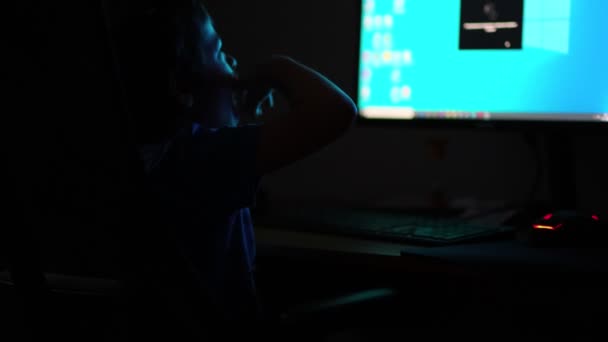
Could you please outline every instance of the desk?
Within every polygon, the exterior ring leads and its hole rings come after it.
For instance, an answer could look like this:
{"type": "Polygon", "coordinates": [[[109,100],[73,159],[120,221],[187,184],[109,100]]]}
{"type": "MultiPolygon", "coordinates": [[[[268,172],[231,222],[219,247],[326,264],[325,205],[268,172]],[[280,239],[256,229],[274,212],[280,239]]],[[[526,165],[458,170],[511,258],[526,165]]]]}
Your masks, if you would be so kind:
{"type": "Polygon", "coordinates": [[[446,262],[422,255],[413,255],[407,258],[401,257],[401,251],[409,246],[404,244],[377,241],[326,234],[290,231],[273,228],[257,227],[255,231],[258,248],[258,253],[261,257],[278,258],[287,256],[300,261],[313,260],[323,260],[327,263],[344,264],[388,271],[421,272],[437,272],[459,274],[469,273],[464,269],[450,262],[446,262]]]}
{"type": "Polygon", "coordinates": [[[300,232],[272,228],[256,227],[255,231],[258,244],[261,248],[282,248],[305,249],[320,251],[329,251],[345,253],[368,255],[391,256],[396,257],[400,256],[401,251],[406,245],[395,243],[383,242],[325,234],[300,232]]]}
{"type": "Polygon", "coordinates": [[[256,232],[256,237],[262,253],[269,250],[294,251],[301,253],[313,253],[336,254],[362,259],[368,258],[383,259],[387,262],[395,263],[394,258],[406,263],[412,259],[434,265],[441,261],[451,265],[484,266],[496,267],[503,266],[535,268],[552,268],[564,270],[604,272],[608,271],[608,252],[603,248],[550,248],[530,247],[521,242],[514,240],[508,240],[482,243],[462,244],[440,247],[424,247],[413,245],[356,238],[327,234],[299,232],[273,228],[257,227],[256,232]]]}
{"type": "Polygon", "coordinates": [[[519,336],[550,338],[569,336],[579,340],[581,336],[606,335],[603,326],[608,309],[608,282],[604,276],[608,263],[607,253],[593,250],[533,248],[516,241],[503,241],[443,247],[424,247],[314,233],[298,232],[257,226],[256,231],[260,257],[272,266],[264,285],[279,293],[274,300],[281,303],[301,293],[316,292],[313,296],[333,286],[328,292],[338,292],[340,288],[362,286],[383,286],[397,287],[405,296],[392,308],[385,309],[395,311],[408,322],[407,331],[411,333],[412,327],[439,328],[459,333],[463,336],[470,336],[472,328],[490,334],[510,332],[519,336]]]}

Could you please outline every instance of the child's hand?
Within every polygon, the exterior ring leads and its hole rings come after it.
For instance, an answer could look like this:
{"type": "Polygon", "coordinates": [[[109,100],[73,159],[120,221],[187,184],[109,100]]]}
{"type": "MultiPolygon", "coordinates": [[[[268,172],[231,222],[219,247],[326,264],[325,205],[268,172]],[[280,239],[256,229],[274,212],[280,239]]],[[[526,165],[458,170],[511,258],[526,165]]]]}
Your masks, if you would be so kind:
{"type": "Polygon", "coordinates": [[[250,119],[254,119],[262,115],[265,111],[274,107],[273,88],[263,85],[257,85],[253,84],[246,89],[235,94],[235,103],[236,111],[242,116],[244,116],[250,119]]]}
{"type": "Polygon", "coordinates": [[[241,115],[245,115],[251,117],[258,117],[267,109],[274,107],[274,93],[282,90],[282,86],[278,80],[277,74],[281,74],[281,70],[286,64],[295,63],[291,58],[281,56],[274,56],[268,61],[257,66],[252,74],[241,79],[236,80],[235,84],[237,108],[241,115]]]}
{"type": "Polygon", "coordinates": [[[248,78],[250,79],[236,81],[235,88],[235,104],[236,110],[241,116],[245,116],[253,119],[262,115],[265,108],[272,108],[274,105],[273,92],[275,91],[275,87],[270,83],[258,78],[248,78]]]}

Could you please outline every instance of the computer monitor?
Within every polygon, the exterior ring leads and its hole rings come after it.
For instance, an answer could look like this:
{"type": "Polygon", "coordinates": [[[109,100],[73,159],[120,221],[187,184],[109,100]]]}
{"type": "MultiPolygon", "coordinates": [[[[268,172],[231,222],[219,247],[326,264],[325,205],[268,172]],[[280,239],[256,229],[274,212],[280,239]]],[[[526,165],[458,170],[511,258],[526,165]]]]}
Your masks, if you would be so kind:
{"type": "Polygon", "coordinates": [[[608,11],[608,1],[594,0],[361,0],[361,15],[358,90],[358,104],[362,118],[374,121],[391,120],[450,124],[460,122],[495,124],[514,122],[546,125],[555,124],[569,125],[576,123],[588,126],[608,127],[608,25],[604,22],[608,11]]]}

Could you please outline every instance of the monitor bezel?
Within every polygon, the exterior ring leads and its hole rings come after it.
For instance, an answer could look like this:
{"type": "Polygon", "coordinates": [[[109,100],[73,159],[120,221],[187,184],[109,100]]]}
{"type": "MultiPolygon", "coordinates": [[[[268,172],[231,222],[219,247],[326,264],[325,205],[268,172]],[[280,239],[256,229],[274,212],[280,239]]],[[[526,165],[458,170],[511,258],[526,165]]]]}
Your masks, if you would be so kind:
{"type": "MultiPolygon", "coordinates": [[[[428,129],[484,129],[530,131],[534,132],[541,131],[568,131],[575,130],[580,133],[581,130],[585,132],[592,132],[603,131],[608,128],[608,122],[599,121],[561,121],[532,119],[528,120],[506,119],[491,120],[465,119],[452,118],[448,119],[423,119],[419,118],[407,119],[369,118],[359,114],[357,120],[358,124],[366,126],[383,126],[428,129]]],[[[361,42],[364,0],[352,0],[356,2],[356,31],[357,33],[355,70],[355,95],[353,100],[359,109],[361,48],[361,42]]],[[[605,114],[603,113],[596,113],[599,115],[605,114]]]]}

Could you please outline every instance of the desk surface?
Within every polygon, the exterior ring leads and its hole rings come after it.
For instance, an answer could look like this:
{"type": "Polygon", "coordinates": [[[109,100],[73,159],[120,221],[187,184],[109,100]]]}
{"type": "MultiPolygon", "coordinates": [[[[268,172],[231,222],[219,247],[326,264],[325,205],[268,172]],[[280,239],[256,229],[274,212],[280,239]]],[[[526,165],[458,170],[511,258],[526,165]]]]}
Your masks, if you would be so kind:
{"type": "Polygon", "coordinates": [[[410,257],[426,258],[460,264],[524,266],[537,267],[553,267],[586,271],[608,271],[608,253],[605,248],[544,248],[530,247],[520,242],[513,240],[508,240],[480,243],[462,244],[439,247],[426,247],[357,238],[328,234],[301,232],[273,228],[257,227],[256,232],[256,238],[261,249],[272,248],[289,249],[307,251],[311,253],[320,252],[340,253],[355,256],[379,256],[406,259],[410,257]]]}
{"type": "Polygon", "coordinates": [[[260,247],[272,247],[317,250],[358,254],[389,256],[399,257],[402,250],[408,246],[403,244],[378,241],[327,234],[300,232],[270,228],[261,227],[257,227],[255,232],[257,242],[260,247]]]}
{"type": "Polygon", "coordinates": [[[401,251],[407,245],[394,243],[368,240],[327,234],[300,232],[261,227],[258,226],[255,231],[259,257],[283,258],[287,257],[337,265],[343,264],[356,265],[378,270],[385,269],[400,272],[441,272],[447,274],[470,274],[469,270],[447,262],[423,256],[412,256],[405,258],[401,256],[401,251]]]}

